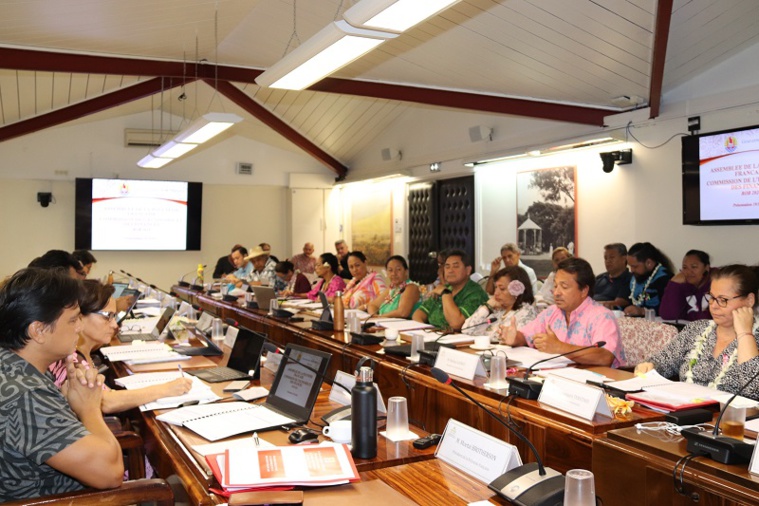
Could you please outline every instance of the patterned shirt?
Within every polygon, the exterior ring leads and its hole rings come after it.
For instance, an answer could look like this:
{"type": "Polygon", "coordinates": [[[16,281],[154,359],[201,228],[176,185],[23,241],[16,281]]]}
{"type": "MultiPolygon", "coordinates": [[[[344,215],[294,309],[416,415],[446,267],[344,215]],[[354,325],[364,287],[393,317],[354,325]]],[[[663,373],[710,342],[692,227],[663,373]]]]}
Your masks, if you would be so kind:
{"type": "Polygon", "coordinates": [[[643,288],[645,287],[647,279],[642,282],[637,282],[634,276],[631,276],[630,283],[630,293],[628,297],[631,303],[638,307],[653,309],[658,313],[664,291],[669,280],[672,276],[662,265],[651,280],[645,294],[643,294],[643,288]],[[633,291],[633,282],[635,286],[633,291]]]}
{"type": "MultiPolygon", "coordinates": [[[[464,317],[467,318],[472,315],[477,308],[487,302],[488,296],[484,289],[478,284],[470,280],[468,280],[463,289],[454,296],[454,301],[464,317]]],[[[427,322],[435,327],[442,328],[449,326],[444,314],[442,302],[442,297],[431,297],[423,302],[419,309],[427,315],[427,322]]]]}
{"type": "MultiPolygon", "coordinates": [[[[690,362],[689,357],[695,346],[695,342],[712,322],[711,320],[700,320],[686,325],[682,331],[670,341],[663,349],[648,360],[654,364],[655,368],[662,376],[670,378],[679,375],[680,381],[685,381],[690,362]]],[[[716,345],[716,324],[714,328],[708,335],[704,343],[703,350],[692,370],[694,383],[703,385],[707,385],[717,377],[737,346],[737,339],[732,341],[716,359],[713,355],[713,351],[716,345]]],[[[759,355],[742,363],[735,361],[728,370],[716,388],[725,392],[736,393],[759,369],[759,355]]],[[[753,381],[746,388],[741,395],[754,399],[759,401],[759,382],[753,381]]],[[[759,337],[755,332],[755,338],[759,344],[759,337]]]]}
{"type": "Polygon", "coordinates": [[[570,314],[570,322],[567,326],[566,313],[555,305],[549,307],[538,315],[537,319],[518,329],[524,336],[529,346],[534,347],[532,338],[535,334],[544,333],[550,328],[560,341],[576,346],[589,346],[600,341],[606,341],[604,348],[609,351],[615,356],[611,367],[618,367],[620,362],[625,362],[616,319],[611,311],[595,301],[588,297],[570,314]]]}
{"type": "Polygon", "coordinates": [[[343,295],[343,300],[346,308],[355,309],[370,302],[386,289],[386,285],[383,279],[374,272],[370,272],[359,281],[354,278],[346,285],[343,295]]]}
{"type": "Polygon", "coordinates": [[[48,459],[89,434],[54,383],[50,375],[43,375],[35,368],[15,353],[6,349],[0,349],[0,449],[0,502],[17,499],[56,494],[83,489],[83,484],[45,464],[48,459]]]}
{"type": "Polygon", "coordinates": [[[324,283],[323,278],[318,281],[310,292],[308,292],[308,298],[315,301],[318,300],[318,292],[323,291],[328,298],[335,296],[338,291],[342,291],[344,289],[345,285],[344,279],[334,274],[326,290],[321,290],[324,283]]]}
{"type": "Polygon", "coordinates": [[[305,254],[301,253],[290,258],[290,262],[294,264],[294,269],[303,273],[315,273],[316,258],[312,257],[307,257],[305,254]]]}

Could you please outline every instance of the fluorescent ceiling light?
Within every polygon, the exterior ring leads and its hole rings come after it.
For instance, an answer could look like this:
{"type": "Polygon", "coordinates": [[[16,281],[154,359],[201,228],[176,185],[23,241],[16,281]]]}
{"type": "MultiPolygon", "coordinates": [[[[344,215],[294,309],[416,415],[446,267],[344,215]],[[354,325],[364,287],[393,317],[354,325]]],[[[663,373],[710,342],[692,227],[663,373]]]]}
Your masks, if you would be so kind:
{"type": "Polygon", "coordinates": [[[397,32],[403,32],[423,21],[437,14],[443,10],[459,2],[461,0],[361,0],[345,12],[343,16],[346,21],[354,26],[373,29],[397,32]]]}
{"type": "Polygon", "coordinates": [[[331,23],[257,77],[255,81],[259,86],[295,90],[302,90],[352,62],[373,49],[389,38],[394,38],[398,35],[353,27],[341,20],[331,23]]]}
{"type": "Polygon", "coordinates": [[[143,168],[160,168],[175,159],[182,156],[196,147],[229,128],[243,119],[239,115],[228,113],[208,113],[195,121],[185,129],[180,132],[172,139],[164,143],[139,161],[137,165],[143,168]]]}
{"type": "Polygon", "coordinates": [[[148,154],[137,163],[137,165],[143,168],[147,168],[156,169],[160,168],[174,160],[171,158],[165,158],[155,157],[150,154],[148,154]]]}

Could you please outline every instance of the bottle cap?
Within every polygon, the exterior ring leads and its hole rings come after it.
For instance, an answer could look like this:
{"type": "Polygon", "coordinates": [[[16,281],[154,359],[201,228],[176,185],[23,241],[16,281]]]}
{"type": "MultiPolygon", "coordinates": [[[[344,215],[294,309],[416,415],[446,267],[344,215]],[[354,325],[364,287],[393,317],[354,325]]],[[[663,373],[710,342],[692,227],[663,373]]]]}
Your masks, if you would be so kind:
{"type": "Polygon", "coordinates": [[[336,292],[335,293],[336,297],[341,298],[343,294],[343,292],[342,291],[338,291],[336,292]]]}
{"type": "Polygon", "coordinates": [[[373,381],[373,368],[366,366],[362,366],[358,372],[357,378],[357,382],[367,383],[373,381]]]}

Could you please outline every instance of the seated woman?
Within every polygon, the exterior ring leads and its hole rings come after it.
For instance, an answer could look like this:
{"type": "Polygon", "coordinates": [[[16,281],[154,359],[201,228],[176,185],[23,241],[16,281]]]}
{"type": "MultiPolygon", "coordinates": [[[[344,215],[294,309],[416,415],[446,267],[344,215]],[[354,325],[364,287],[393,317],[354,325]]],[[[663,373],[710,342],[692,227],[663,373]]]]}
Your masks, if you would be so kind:
{"type": "Polygon", "coordinates": [[[710,259],[708,254],[699,250],[689,250],[683,258],[681,271],[670,280],[665,288],[658,314],[665,320],[681,320],[694,321],[704,319],[710,319],[709,304],[706,298],[711,286],[710,267],[710,259]]]}
{"type": "Polygon", "coordinates": [[[342,291],[345,286],[345,282],[340,276],[336,275],[338,271],[339,262],[336,256],[332,253],[326,252],[319,256],[315,268],[316,275],[320,278],[310,291],[305,293],[301,292],[295,292],[287,294],[299,298],[308,298],[312,300],[318,300],[318,292],[324,292],[329,302],[333,303],[337,292],[342,291]]]}
{"type": "Polygon", "coordinates": [[[80,283],[62,272],[30,268],[19,271],[4,282],[0,290],[0,433],[0,502],[63,493],[90,487],[103,489],[121,486],[124,469],[122,452],[118,442],[104,421],[101,411],[103,376],[93,369],[85,370],[69,361],[68,368],[70,379],[61,391],[56,387],[47,371],[51,364],[73,354],[82,324],[78,304],[80,283]]]}
{"type": "Polygon", "coordinates": [[[287,296],[293,293],[307,293],[311,288],[311,284],[307,278],[299,272],[296,272],[292,262],[286,260],[276,263],[275,270],[276,278],[274,288],[279,292],[281,296],[287,296]]]}
{"type": "Polygon", "coordinates": [[[493,276],[495,291],[486,304],[479,307],[465,322],[463,327],[463,333],[474,335],[489,335],[492,341],[498,341],[500,334],[500,325],[511,325],[512,318],[516,318],[516,326],[520,327],[537,318],[537,311],[533,305],[534,299],[531,282],[527,273],[521,268],[517,266],[502,268],[493,276]],[[486,322],[491,316],[498,319],[485,327],[486,322]]]}
{"type": "Polygon", "coordinates": [[[371,314],[376,314],[388,317],[408,318],[421,305],[419,284],[409,279],[409,271],[407,262],[402,256],[394,255],[389,258],[386,263],[386,270],[390,283],[390,287],[385,289],[367,305],[367,311],[371,314]]]}
{"type": "Polygon", "coordinates": [[[538,293],[534,295],[537,303],[542,303],[546,305],[550,305],[554,303],[554,298],[553,294],[554,286],[554,279],[556,271],[560,262],[573,256],[566,247],[556,247],[552,253],[552,261],[553,269],[546,278],[538,293]]]}
{"type": "MultiPolygon", "coordinates": [[[[638,365],[634,371],[641,374],[655,368],[663,377],[679,376],[680,381],[705,385],[727,392],[735,393],[754,375],[759,367],[759,350],[756,345],[759,334],[753,312],[757,305],[757,290],[759,286],[756,271],[744,265],[728,265],[719,269],[712,277],[710,292],[706,294],[713,320],[701,320],[690,323],[663,349],[647,361],[638,365]]],[[[753,381],[741,394],[759,401],[759,383],[753,381]]]]}
{"type": "MultiPolygon", "coordinates": [[[[82,284],[82,289],[79,301],[82,323],[75,351],[71,360],[85,369],[94,368],[91,352],[109,343],[119,329],[116,320],[116,303],[112,296],[114,289],[112,285],[104,285],[95,280],[84,280],[82,284]]],[[[114,390],[104,387],[101,410],[106,414],[119,413],[162,398],[182,395],[190,391],[193,382],[188,378],[180,378],[166,383],[133,390],[114,390]]],[[[67,378],[68,374],[65,361],[61,360],[49,366],[54,376],[56,385],[61,386],[67,378]]]]}
{"type": "Polygon", "coordinates": [[[348,254],[348,267],[353,277],[346,286],[343,295],[343,300],[346,308],[366,310],[369,303],[381,293],[386,287],[384,280],[374,272],[369,272],[366,263],[366,257],[361,251],[353,251],[348,254]]]}

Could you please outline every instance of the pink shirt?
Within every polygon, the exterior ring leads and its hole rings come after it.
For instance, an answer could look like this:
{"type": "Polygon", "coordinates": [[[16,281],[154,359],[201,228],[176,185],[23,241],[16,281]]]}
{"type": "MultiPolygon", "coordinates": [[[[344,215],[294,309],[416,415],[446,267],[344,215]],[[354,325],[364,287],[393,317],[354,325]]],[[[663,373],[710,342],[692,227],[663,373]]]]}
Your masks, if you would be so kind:
{"type": "Polygon", "coordinates": [[[588,297],[570,315],[569,326],[566,322],[565,312],[553,304],[539,314],[537,318],[519,329],[524,336],[529,346],[534,347],[532,338],[535,334],[544,333],[550,328],[560,341],[577,346],[589,346],[600,341],[606,341],[604,348],[610,351],[615,357],[612,367],[619,367],[620,361],[624,362],[624,352],[620,340],[616,318],[610,310],[588,297]]]}
{"type": "Polygon", "coordinates": [[[336,295],[336,292],[344,290],[345,284],[344,280],[339,275],[334,275],[326,289],[322,291],[322,287],[324,283],[324,279],[320,279],[308,294],[308,298],[314,301],[318,299],[318,292],[323,291],[328,298],[336,295]]]}

